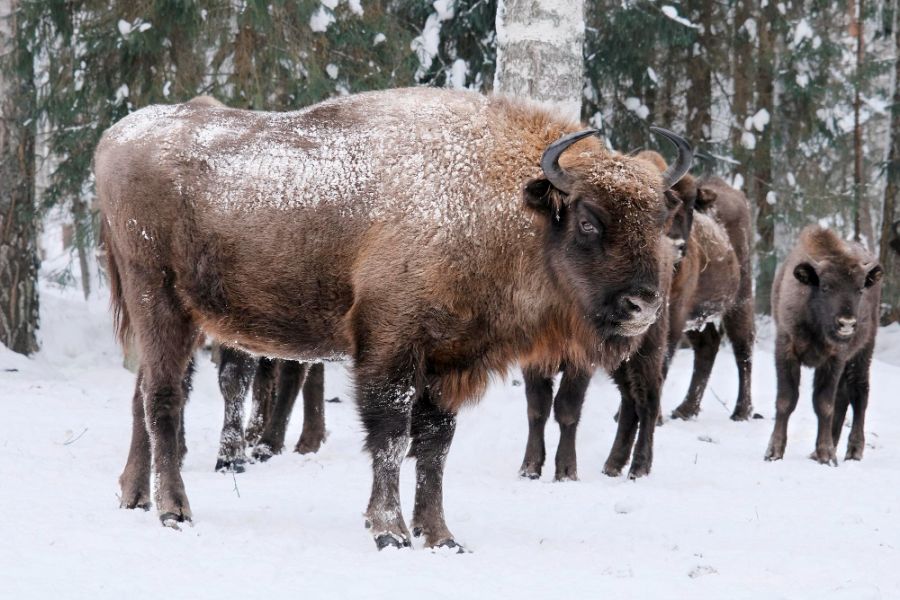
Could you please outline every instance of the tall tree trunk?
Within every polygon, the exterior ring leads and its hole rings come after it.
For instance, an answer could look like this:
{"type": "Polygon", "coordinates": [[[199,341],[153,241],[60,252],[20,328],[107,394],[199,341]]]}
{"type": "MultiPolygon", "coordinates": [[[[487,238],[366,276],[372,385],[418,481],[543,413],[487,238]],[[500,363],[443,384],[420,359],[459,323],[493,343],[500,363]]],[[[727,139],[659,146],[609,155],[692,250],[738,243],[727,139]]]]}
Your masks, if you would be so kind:
{"type": "Polygon", "coordinates": [[[687,4],[691,21],[700,26],[698,37],[690,52],[687,68],[691,91],[687,95],[687,136],[697,146],[707,141],[711,133],[711,99],[712,95],[711,84],[711,51],[714,38],[712,32],[713,0],[692,0],[687,4]]]}
{"type": "MultiPolygon", "coordinates": [[[[757,210],[757,239],[756,249],[758,261],[758,272],[756,286],[756,312],[771,314],[770,298],[774,273],[776,269],[774,204],[769,202],[772,180],[773,123],[771,121],[759,135],[754,154],[753,196],[757,210]]],[[[758,29],[758,45],[756,90],[757,110],[767,110],[769,115],[773,115],[774,95],[775,55],[775,25],[778,15],[775,3],[770,1],[763,6],[757,19],[758,29]]]]}
{"type": "MultiPolygon", "coordinates": [[[[900,190],[900,35],[896,30],[898,23],[896,11],[893,34],[895,47],[894,66],[894,86],[889,135],[889,146],[887,162],[887,181],[884,194],[880,239],[879,257],[886,274],[883,280],[882,301],[887,308],[882,321],[887,324],[900,320],[900,258],[889,244],[894,236],[893,224],[898,217],[896,210],[897,195],[900,190]]],[[[898,3],[894,1],[894,10],[897,11],[898,3]]]]}
{"type": "Polygon", "coordinates": [[[530,0],[498,0],[496,21],[497,47],[497,64],[494,83],[494,91],[514,96],[531,98],[553,105],[566,117],[580,119],[583,89],[584,60],[583,56],[584,34],[584,0],[547,0],[541,3],[530,0]]]}
{"type": "Polygon", "coordinates": [[[739,164],[735,165],[735,173],[742,174],[745,184],[744,188],[748,195],[751,193],[752,180],[750,176],[751,168],[752,152],[744,147],[742,138],[753,92],[754,51],[755,45],[745,26],[753,16],[752,5],[753,0],[736,0],[732,37],[732,61],[731,65],[734,90],[732,101],[733,121],[730,132],[730,143],[735,159],[739,164]]]}
{"type": "Polygon", "coordinates": [[[26,44],[18,39],[16,13],[19,0],[0,0],[0,115],[0,342],[16,352],[30,354],[38,349],[36,334],[38,323],[38,279],[37,222],[34,198],[34,134],[35,124],[31,114],[35,101],[32,55],[26,44]]]}
{"type": "MultiPolygon", "coordinates": [[[[862,132],[862,125],[860,118],[862,87],[863,83],[862,72],[864,65],[865,41],[864,0],[856,0],[856,11],[852,14],[851,33],[856,38],[856,69],[854,81],[854,219],[854,240],[863,242],[870,250],[875,246],[874,234],[864,175],[862,132]]],[[[851,11],[855,8],[851,1],[851,11]]]]}

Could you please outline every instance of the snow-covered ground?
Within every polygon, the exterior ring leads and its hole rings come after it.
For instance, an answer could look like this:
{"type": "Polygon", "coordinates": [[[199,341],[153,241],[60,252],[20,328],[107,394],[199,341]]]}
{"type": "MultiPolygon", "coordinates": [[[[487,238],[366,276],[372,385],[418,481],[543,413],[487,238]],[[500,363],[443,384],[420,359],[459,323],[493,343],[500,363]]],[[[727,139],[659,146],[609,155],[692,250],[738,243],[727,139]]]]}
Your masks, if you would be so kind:
{"type": "MultiPolygon", "coordinates": [[[[731,349],[722,348],[697,422],[668,422],[657,431],[653,474],[637,482],[606,477],[599,472],[613,437],[617,391],[605,375],[597,374],[590,389],[578,441],[580,482],[552,483],[552,453],[541,482],[517,478],[527,431],[523,387],[496,381],[481,404],[463,412],[446,470],[445,501],[448,524],[471,554],[433,553],[422,548],[378,553],[362,522],[371,479],[344,365],[327,366],[326,397],[340,396],[342,403],[325,405],[329,439],[317,456],[281,455],[236,476],[213,473],[222,409],[213,365],[202,355],[187,416],[188,455],[183,473],[196,521],[179,532],[161,527],[154,512],[119,510],[116,485],[128,448],[133,375],[121,367],[103,291],[88,303],[76,291],[42,287],[42,351],[30,360],[0,348],[0,598],[144,598],[158,593],[170,598],[525,598],[899,598],[900,590],[900,326],[882,332],[873,372],[865,461],[826,468],[808,459],[816,432],[807,371],[801,401],[791,423],[785,461],[767,464],[762,458],[772,425],[774,382],[770,327],[763,325],[753,373],[755,408],[767,418],[737,425],[728,419],[737,388],[731,349]]],[[[664,407],[671,411],[687,388],[692,357],[683,350],[677,356],[664,392],[664,407]]],[[[404,507],[409,519],[414,488],[412,464],[405,466],[402,484],[404,507]]],[[[300,433],[299,410],[288,432],[289,448],[300,433]]],[[[547,444],[555,449],[557,430],[551,421],[547,444]]]]}

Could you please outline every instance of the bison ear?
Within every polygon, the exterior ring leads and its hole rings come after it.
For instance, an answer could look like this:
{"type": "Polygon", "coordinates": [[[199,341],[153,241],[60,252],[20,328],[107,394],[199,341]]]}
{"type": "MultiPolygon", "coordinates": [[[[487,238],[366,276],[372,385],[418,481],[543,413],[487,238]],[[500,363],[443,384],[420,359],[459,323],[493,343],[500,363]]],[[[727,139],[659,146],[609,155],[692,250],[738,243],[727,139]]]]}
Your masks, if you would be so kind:
{"type": "Polygon", "coordinates": [[[526,206],[531,209],[548,217],[554,215],[558,217],[562,204],[559,197],[559,194],[549,180],[545,178],[535,178],[526,183],[523,190],[523,196],[526,206]]]}
{"type": "Polygon", "coordinates": [[[805,262],[797,265],[794,269],[793,273],[795,278],[802,284],[810,286],[817,286],[819,283],[819,278],[813,266],[805,262]]]}
{"type": "Polygon", "coordinates": [[[712,189],[705,187],[700,187],[697,193],[696,207],[702,210],[707,208],[714,203],[717,198],[717,193],[712,189]]]}
{"type": "Polygon", "coordinates": [[[883,270],[880,265],[876,265],[867,273],[865,281],[865,287],[868,288],[873,286],[881,280],[883,276],[883,270]]]}

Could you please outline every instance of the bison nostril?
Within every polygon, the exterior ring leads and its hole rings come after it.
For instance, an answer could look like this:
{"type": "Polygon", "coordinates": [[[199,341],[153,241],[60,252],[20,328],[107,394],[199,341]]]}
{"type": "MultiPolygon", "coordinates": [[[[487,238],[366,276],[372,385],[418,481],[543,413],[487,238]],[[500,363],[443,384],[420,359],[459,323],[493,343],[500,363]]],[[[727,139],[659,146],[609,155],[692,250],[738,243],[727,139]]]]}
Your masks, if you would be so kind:
{"type": "Polygon", "coordinates": [[[633,313],[638,313],[642,312],[643,308],[643,302],[637,298],[631,297],[625,298],[625,305],[628,312],[633,313]]]}

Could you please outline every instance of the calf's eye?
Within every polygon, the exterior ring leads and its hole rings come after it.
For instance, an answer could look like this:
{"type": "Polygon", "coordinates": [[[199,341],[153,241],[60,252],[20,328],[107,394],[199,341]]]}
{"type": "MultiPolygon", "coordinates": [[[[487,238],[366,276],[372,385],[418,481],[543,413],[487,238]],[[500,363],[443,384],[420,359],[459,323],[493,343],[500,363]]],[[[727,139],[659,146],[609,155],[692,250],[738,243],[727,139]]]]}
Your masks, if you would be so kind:
{"type": "Polygon", "coordinates": [[[582,220],[580,224],[581,229],[583,233],[589,234],[593,234],[597,233],[597,228],[593,224],[586,220],[582,220]]]}

